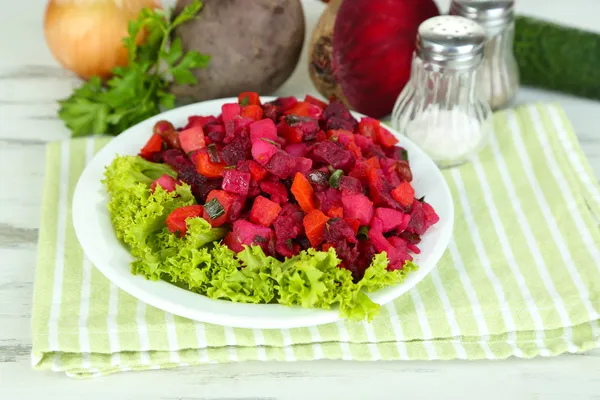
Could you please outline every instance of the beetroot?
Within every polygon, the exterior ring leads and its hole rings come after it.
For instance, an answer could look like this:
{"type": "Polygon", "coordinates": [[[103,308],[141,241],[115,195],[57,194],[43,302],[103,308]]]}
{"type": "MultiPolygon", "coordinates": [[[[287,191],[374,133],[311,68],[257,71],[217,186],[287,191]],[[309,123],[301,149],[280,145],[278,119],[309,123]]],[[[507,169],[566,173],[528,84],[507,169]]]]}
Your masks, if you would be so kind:
{"type": "Polygon", "coordinates": [[[317,197],[318,204],[318,208],[325,213],[328,213],[332,207],[338,207],[342,206],[342,193],[338,190],[333,188],[329,188],[324,191],[316,192],[315,196],[317,197]]]}
{"type": "Polygon", "coordinates": [[[344,191],[342,194],[342,201],[344,213],[344,217],[357,219],[362,225],[369,225],[370,221],[373,216],[373,202],[370,201],[368,197],[360,193],[353,193],[344,191]]]}
{"type": "Polygon", "coordinates": [[[386,233],[395,229],[403,222],[404,216],[402,212],[392,209],[388,208],[375,208],[374,219],[377,218],[382,221],[382,232],[386,233]]]}
{"type": "Polygon", "coordinates": [[[252,144],[251,152],[252,156],[257,162],[263,166],[267,164],[273,155],[279,151],[278,147],[271,143],[265,140],[255,140],[252,144]]]}
{"type": "Polygon", "coordinates": [[[242,172],[234,170],[226,170],[223,175],[223,180],[222,185],[222,189],[228,192],[242,195],[247,197],[251,178],[251,174],[248,172],[242,172]]]}
{"type": "Polygon", "coordinates": [[[292,156],[299,157],[304,157],[308,152],[308,145],[305,143],[294,143],[290,144],[285,147],[285,151],[292,156]]]}
{"type": "Polygon", "coordinates": [[[261,190],[270,196],[271,200],[279,204],[285,204],[288,200],[288,192],[285,186],[281,182],[265,181],[261,181],[259,185],[260,185],[261,190]]]}
{"type": "Polygon", "coordinates": [[[352,153],[329,141],[324,141],[315,145],[313,152],[313,159],[329,165],[336,169],[341,169],[345,172],[350,171],[355,164],[355,160],[352,153]]]}
{"type": "Polygon", "coordinates": [[[363,190],[361,182],[356,178],[349,176],[342,176],[340,179],[339,185],[339,189],[357,193],[362,193],[363,190]]]}
{"type": "MultiPolygon", "coordinates": [[[[282,179],[284,179],[293,176],[298,170],[298,159],[289,155],[287,152],[280,150],[273,154],[269,161],[265,166],[265,169],[272,174],[282,179]]],[[[308,170],[310,169],[310,165],[308,165],[308,170]]]]}
{"type": "Polygon", "coordinates": [[[277,129],[273,121],[269,119],[264,119],[259,121],[253,122],[250,126],[250,138],[253,143],[258,140],[263,138],[274,141],[278,140],[277,139],[277,129]]]}
{"type": "Polygon", "coordinates": [[[152,181],[151,188],[150,187],[151,192],[154,192],[157,186],[158,186],[162,187],[165,191],[170,192],[174,191],[176,188],[178,182],[174,178],[169,175],[165,174],[161,176],[153,182],[152,181]]]}
{"type": "Polygon", "coordinates": [[[388,0],[384,1],[362,0],[342,1],[336,16],[332,41],[332,57],[333,75],[348,103],[359,112],[375,117],[381,117],[390,113],[398,95],[409,79],[418,26],[429,18],[440,14],[433,0],[388,0]]]}
{"type": "Polygon", "coordinates": [[[239,116],[241,112],[241,108],[239,104],[237,103],[230,103],[228,104],[224,104],[222,107],[222,120],[224,124],[225,125],[226,125],[231,121],[232,121],[234,117],[239,116]]]}
{"type": "Polygon", "coordinates": [[[228,144],[221,149],[220,155],[224,162],[228,165],[237,165],[238,162],[243,161],[249,158],[251,149],[250,145],[250,141],[247,136],[243,135],[238,135],[228,144]]]}
{"type": "Polygon", "coordinates": [[[224,240],[225,244],[231,249],[236,252],[240,252],[244,249],[244,245],[248,246],[255,245],[260,246],[266,254],[270,254],[268,243],[270,241],[272,233],[271,229],[258,225],[256,225],[244,220],[238,220],[233,223],[232,231],[228,234],[224,240]]]}

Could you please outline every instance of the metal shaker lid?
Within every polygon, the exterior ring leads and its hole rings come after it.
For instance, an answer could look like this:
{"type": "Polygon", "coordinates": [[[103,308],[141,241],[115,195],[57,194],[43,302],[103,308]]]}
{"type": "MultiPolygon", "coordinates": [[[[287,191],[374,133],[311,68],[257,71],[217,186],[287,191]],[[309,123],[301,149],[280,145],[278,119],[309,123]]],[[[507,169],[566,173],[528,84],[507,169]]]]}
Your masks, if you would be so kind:
{"type": "Polygon", "coordinates": [[[450,7],[450,14],[462,16],[473,20],[481,24],[488,34],[494,34],[500,31],[514,19],[514,0],[452,0],[450,7]]]}
{"type": "Polygon", "coordinates": [[[418,57],[424,61],[441,66],[458,69],[468,68],[477,66],[482,60],[485,33],[482,27],[474,21],[460,16],[445,15],[431,18],[425,21],[419,26],[416,45],[418,57]]]}

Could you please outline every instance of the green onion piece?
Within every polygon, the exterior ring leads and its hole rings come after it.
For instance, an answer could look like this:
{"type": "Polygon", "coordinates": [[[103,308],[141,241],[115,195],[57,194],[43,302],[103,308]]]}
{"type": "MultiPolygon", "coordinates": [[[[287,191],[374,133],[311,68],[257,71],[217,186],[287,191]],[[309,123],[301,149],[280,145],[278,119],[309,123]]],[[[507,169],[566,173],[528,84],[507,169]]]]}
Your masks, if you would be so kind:
{"type": "Polygon", "coordinates": [[[262,138],[260,139],[266,142],[276,146],[279,147],[279,144],[276,142],[272,140],[266,138],[262,138]]]}
{"type": "Polygon", "coordinates": [[[204,205],[204,209],[207,213],[209,217],[213,220],[225,214],[225,211],[223,207],[219,201],[215,198],[214,198],[204,205]]]}
{"type": "Polygon", "coordinates": [[[211,162],[216,163],[220,163],[221,161],[216,144],[212,143],[207,146],[207,152],[209,156],[211,162]]]}
{"type": "Polygon", "coordinates": [[[249,96],[246,96],[242,98],[239,103],[241,106],[245,106],[249,104],[249,96]]]}
{"type": "Polygon", "coordinates": [[[358,231],[357,236],[359,240],[366,240],[370,237],[368,235],[369,229],[369,227],[365,226],[360,226],[358,231]]]}
{"type": "Polygon", "coordinates": [[[425,202],[425,196],[422,196],[422,197],[417,200],[422,203],[425,202]]]}
{"type": "Polygon", "coordinates": [[[400,159],[401,160],[407,161],[408,159],[408,153],[406,149],[402,148],[401,150],[401,154],[400,159]]]}
{"type": "Polygon", "coordinates": [[[336,188],[336,190],[339,186],[340,179],[343,174],[343,171],[340,169],[336,170],[335,170],[331,175],[329,179],[329,184],[332,188],[336,188]]]}

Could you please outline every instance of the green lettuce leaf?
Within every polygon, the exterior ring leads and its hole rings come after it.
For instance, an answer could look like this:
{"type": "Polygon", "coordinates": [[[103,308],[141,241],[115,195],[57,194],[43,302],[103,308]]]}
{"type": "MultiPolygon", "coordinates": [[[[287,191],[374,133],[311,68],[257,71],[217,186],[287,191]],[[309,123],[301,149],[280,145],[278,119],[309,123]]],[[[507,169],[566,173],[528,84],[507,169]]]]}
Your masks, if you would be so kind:
{"type": "Polygon", "coordinates": [[[366,293],[402,282],[406,275],[417,268],[413,263],[407,262],[402,270],[387,271],[388,261],[385,253],[376,255],[360,282],[354,282],[350,271],[339,267],[340,261],[332,247],[327,252],[310,249],[283,261],[266,255],[259,246],[249,246],[237,254],[219,241],[228,233],[227,228],[214,228],[202,218],[188,218],[187,223],[187,233],[181,238],[174,235],[165,226],[166,217],[176,208],[194,204],[195,200],[187,183],[177,186],[175,191],[169,193],[159,186],[150,194],[149,184],[164,173],[176,177],[174,171],[164,165],[147,162],[139,157],[118,157],[106,170],[105,181],[110,197],[108,206],[117,237],[128,245],[134,260],[131,265],[132,272],[152,280],[162,279],[185,289],[216,299],[247,303],[275,303],[295,307],[330,309],[337,307],[341,315],[352,320],[371,319],[379,313],[380,306],[369,299],[366,293]]]}

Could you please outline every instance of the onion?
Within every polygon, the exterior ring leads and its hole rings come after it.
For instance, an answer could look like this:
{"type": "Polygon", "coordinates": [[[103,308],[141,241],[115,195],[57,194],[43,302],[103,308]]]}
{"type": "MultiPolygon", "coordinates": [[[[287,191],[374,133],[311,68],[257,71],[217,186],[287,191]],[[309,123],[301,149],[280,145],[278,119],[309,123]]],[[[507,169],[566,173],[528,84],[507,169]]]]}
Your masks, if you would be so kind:
{"type": "MultiPolygon", "coordinates": [[[[111,77],[111,72],[114,67],[127,65],[128,55],[122,41],[128,34],[127,27],[130,20],[136,19],[140,11],[144,8],[160,8],[159,0],[51,0],[47,6],[44,26],[46,41],[52,53],[63,67],[74,72],[81,77],[87,79],[95,75],[105,78],[111,77]]],[[[141,43],[145,38],[146,33],[141,33],[136,40],[141,43]]]]}

